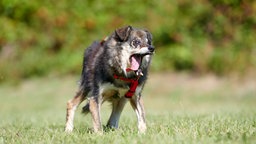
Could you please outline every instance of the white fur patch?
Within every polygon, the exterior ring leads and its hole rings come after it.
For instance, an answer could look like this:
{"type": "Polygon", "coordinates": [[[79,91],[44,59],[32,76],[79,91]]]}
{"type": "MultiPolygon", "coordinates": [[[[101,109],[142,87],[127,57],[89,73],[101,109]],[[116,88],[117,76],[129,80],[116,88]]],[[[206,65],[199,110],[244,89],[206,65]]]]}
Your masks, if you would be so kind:
{"type": "Polygon", "coordinates": [[[142,90],[142,86],[138,86],[136,89],[135,94],[136,95],[138,96],[141,92],[142,90]]]}
{"type": "Polygon", "coordinates": [[[141,67],[145,68],[149,66],[151,57],[151,55],[145,55],[142,60],[141,67]]]}
{"type": "MultiPolygon", "coordinates": [[[[106,84],[101,84],[100,87],[100,95],[105,94],[106,94],[110,93],[114,91],[118,91],[120,96],[124,96],[127,91],[128,91],[128,87],[126,88],[118,88],[113,85],[114,84],[108,83],[104,83],[106,84]]],[[[107,99],[109,97],[103,97],[103,99],[107,99]]]]}
{"type": "Polygon", "coordinates": [[[139,54],[145,54],[150,52],[148,48],[149,47],[142,47],[141,49],[140,47],[139,54]]]}
{"type": "Polygon", "coordinates": [[[122,46],[123,50],[121,52],[121,56],[122,54],[121,59],[121,67],[124,73],[126,74],[126,69],[129,67],[127,66],[131,64],[130,63],[129,59],[132,54],[131,49],[129,44],[125,44],[123,45],[122,46]]]}

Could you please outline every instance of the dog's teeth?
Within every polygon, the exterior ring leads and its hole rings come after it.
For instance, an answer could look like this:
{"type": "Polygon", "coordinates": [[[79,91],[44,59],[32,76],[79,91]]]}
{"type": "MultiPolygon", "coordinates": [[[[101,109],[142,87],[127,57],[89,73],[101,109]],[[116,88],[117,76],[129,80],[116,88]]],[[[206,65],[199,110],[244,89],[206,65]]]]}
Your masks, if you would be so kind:
{"type": "Polygon", "coordinates": [[[136,72],[136,75],[139,76],[143,76],[142,70],[140,69],[139,68],[136,72]]]}
{"type": "Polygon", "coordinates": [[[136,73],[137,76],[143,76],[143,74],[141,70],[138,70],[136,73]]]}

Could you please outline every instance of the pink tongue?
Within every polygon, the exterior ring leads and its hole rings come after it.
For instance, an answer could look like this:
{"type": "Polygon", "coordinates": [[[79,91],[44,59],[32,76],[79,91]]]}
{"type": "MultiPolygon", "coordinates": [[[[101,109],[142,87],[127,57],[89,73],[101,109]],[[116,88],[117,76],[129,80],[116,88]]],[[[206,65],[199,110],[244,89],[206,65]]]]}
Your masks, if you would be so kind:
{"type": "Polygon", "coordinates": [[[130,61],[131,65],[130,69],[135,71],[136,69],[137,71],[140,65],[141,59],[141,57],[139,56],[133,55],[132,57],[131,55],[130,61]]]}

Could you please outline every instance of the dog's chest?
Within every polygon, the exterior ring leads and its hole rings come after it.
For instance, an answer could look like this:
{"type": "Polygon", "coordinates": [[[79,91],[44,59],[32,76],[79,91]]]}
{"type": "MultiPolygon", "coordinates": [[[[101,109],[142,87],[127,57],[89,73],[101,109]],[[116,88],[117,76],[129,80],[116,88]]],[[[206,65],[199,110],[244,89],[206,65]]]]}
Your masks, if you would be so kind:
{"type": "Polygon", "coordinates": [[[125,95],[125,94],[129,89],[129,87],[126,88],[122,87],[117,87],[113,84],[109,83],[104,83],[106,84],[101,84],[100,87],[100,95],[104,98],[102,99],[115,98],[119,98],[125,95]]]}

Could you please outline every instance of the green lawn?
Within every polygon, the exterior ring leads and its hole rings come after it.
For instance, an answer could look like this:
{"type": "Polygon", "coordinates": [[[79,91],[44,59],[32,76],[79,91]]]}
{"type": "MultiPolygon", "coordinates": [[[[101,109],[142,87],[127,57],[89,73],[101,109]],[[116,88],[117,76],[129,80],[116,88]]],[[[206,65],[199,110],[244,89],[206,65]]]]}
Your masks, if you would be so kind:
{"type": "MultiPolygon", "coordinates": [[[[256,143],[256,83],[253,79],[243,80],[237,80],[222,79],[212,76],[196,77],[179,74],[152,74],[144,90],[144,96],[148,129],[146,134],[138,134],[136,124],[136,116],[129,104],[127,104],[120,120],[120,128],[114,131],[106,130],[103,135],[98,135],[91,132],[92,124],[90,115],[85,116],[81,114],[81,107],[78,108],[75,118],[75,129],[73,133],[69,134],[64,133],[66,103],[74,94],[76,90],[78,77],[71,76],[59,78],[49,77],[50,78],[33,79],[14,86],[3,84],[0,87],[0,144],[19,143],[68,143],[105,143],[128,144],[141,143],[146,144],[157,143],[157,144],[176,143],[256,143]]],[[[109,104],[105,103],[102,111],[103,123],[106,123],[110,112],[108,108],[109,104]]]]}

